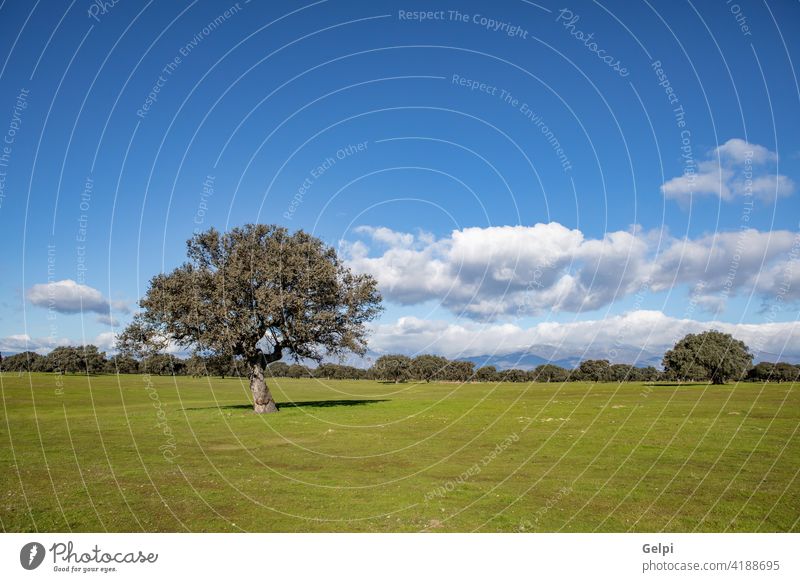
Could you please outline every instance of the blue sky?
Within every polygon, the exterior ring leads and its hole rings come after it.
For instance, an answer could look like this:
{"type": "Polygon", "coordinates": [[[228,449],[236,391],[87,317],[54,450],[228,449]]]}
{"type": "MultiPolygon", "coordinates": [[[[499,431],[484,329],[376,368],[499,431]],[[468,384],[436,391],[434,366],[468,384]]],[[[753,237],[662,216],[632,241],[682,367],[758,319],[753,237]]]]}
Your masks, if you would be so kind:
{"type": "Polygon", "coordinates": [[[568,357],[587,355],[636,360],[613,345],[640,346],[652,357],[684,332],[719,326],[755,344],[760,359],[800,359],[800,333],[795,326],[800,285],[797,261],[800,99],[795,67],[800,7],[795,3],[574,2],[568,5],[541,2],[149,2],[6,2],[0,4],[0,131],[9,141],[0,170],[0,241],[4,249],[0,282],[0,350],[41,349],[65,341],[112,345],[114,332],[127,322],[150,277],[183,261],[186,240],[197,229],[263,222],[307,229],[338,248],[354,268],[377,276],[388,308],[375,327],[374,351],[434,351],[451,356],[530,351],[568,357]]]}

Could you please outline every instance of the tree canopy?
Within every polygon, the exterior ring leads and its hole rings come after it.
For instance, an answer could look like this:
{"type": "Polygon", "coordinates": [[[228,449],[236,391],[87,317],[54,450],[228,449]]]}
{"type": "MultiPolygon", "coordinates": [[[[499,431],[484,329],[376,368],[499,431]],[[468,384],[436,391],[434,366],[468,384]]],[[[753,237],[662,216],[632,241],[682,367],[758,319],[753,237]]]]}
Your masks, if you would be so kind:
{"type": "Polygon", "coordinates": [[[380,356],[375,362],[374,366],[376,374],[379,379],[397,382],[405,381],[411,377],[412,371],[412,360],[408,356],[397,354],[380,356]]]}
{"type": "Polygon", "coordinates": [[[670,350],[665,353],[663,363],[666,375],[681,380],[709,380],[715,384],[721,384],[730,379],[741,379],[752,365],[753,357],[744,343],[727,334],[714,330],[696,334],[689,334],[682,339],[670,350]]]}

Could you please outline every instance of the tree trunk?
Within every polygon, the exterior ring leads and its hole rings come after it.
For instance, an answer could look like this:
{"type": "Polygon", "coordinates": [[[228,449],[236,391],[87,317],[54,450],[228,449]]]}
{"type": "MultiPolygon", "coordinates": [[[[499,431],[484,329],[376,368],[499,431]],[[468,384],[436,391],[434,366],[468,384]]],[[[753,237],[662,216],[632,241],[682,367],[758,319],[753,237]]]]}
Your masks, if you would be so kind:
{"type": "Polygon", "coordinates": [[[252,365],[250,377],[250,385],[253,396],[254,406],[254,412],[258,414],[278,412],[278,408],[264,379],[264,371],[260,363],[256,363],[252,365]]]}

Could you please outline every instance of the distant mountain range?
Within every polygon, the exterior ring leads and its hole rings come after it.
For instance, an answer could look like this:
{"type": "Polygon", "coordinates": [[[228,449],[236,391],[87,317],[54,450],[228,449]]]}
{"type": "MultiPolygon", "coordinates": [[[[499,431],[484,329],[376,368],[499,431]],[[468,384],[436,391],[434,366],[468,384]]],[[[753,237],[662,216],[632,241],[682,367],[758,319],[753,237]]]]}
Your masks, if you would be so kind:
{"type": "Polygon", "coordinates": [[[476,368],[487,366],[493,366],[500,370],[505,370],[514,368],[518,369],[529,370],[543,364],[552,364],[569,369],[576,367],[580,360],[570,358],[553,360],[531,353],[521,352],[504,355],[487,355],[464,358],[458,358],[459,360],[468,361],[474,363],[476,368]]]}
{"type": "Polygon", "coordinates": [[[514,368],[528,370],[543,364],[552,364],[569,369],[576,368],[582,360],[595,359],[606,359],[612,363],[621,363],[632,364],[638,367],[654,366],[659,367],[663,354],[659,352],[644,351],[637,347],[629,346],[617,346],[611,355],[604,349],[596,349],[588,348],[582,356],[568,356],[560,357],[559,348],[552,346],[537,346],[526,351],[500,355],[485,355],[458,359],[473,362],[476,367],[487,366],[495,366],[499,371],[514,368]]]}

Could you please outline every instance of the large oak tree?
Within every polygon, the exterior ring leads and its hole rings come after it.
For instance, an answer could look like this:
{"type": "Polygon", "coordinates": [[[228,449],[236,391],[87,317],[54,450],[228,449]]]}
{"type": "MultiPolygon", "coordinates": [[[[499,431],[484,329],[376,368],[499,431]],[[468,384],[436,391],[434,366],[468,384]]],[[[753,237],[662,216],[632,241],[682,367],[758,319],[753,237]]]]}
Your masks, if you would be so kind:
{"type": "Polygon", "coordinates": [[[723,332],[712,330],[696,334],[688,334],[664,355],[663,363],[667,376],[683,380],[709,379],[714,384],[724,384],[727,379],[741,379],[752,365],[753,357],[744,343],[723,332]]]}
{"type": "Polygon", "coordinates": [[[122,351],[140,353],[147,348],[163,348],[169,342],[206,354],[224,354],[241,358],[248,366],[255,413],[277,412],[277,407],[264,378],[265,366],[288,355],[320,361],[324,355],[338,356],[348,351],[363,354],[366,350],[366,323],[379,315],[381,298],[375,280],[368,275],[356,275],[339,260],[335,251],[317,238],[302,231],[291,233],[285,228],[273,225],[250,224],[224,233],[211,229],[188,240],[188,261],[170,273],[155,276],[140,303],[142,310],[120,337],[118,345],[122,351]]]}

